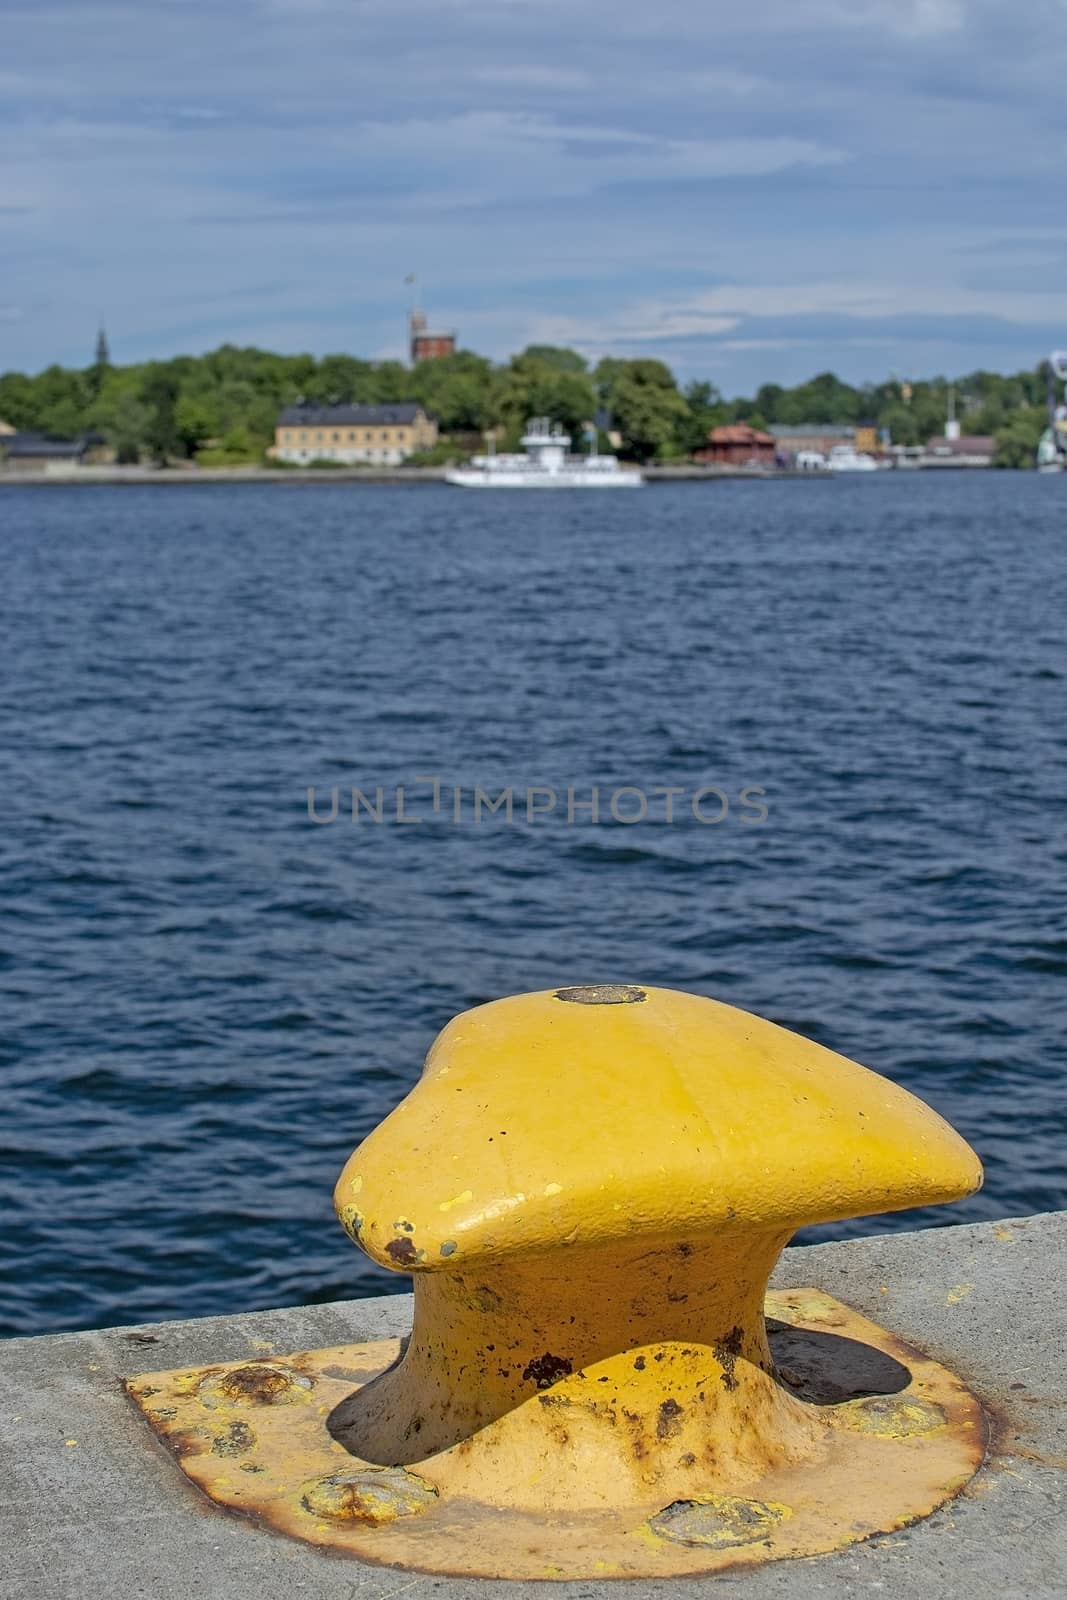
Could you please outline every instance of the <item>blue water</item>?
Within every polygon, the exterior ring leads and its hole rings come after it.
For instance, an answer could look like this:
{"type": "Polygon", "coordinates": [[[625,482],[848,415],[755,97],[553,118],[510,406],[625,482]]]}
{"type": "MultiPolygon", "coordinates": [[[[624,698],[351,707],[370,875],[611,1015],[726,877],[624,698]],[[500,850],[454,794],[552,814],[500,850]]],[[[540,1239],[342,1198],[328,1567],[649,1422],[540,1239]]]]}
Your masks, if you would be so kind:
{"type": "Polygon", "coordinates": [[[0,493],[3,826],[0,830],[0,1332],[21,1333],[263,1307],[408,1286],[365,1262],[332,1219],[330,1187],[351,1148],[411,1086],[435,1030],[460,1009],[512,991],[588,981],[642,981],[699,990],[774,1018],[882,1071],[930,1100],[976,1145],[988,1168],[985,1192],[953,1208],[845,1224],[830,1235],[1067,1206],[1062,1038],[1066,1027],[1067,479],[923,474],[858,480],[653,487],[633,496],[468,496],[442,488],[313,486],[7,489],[0,493]],[[349,819],[353,784],[395,816],[397,784],[416,824],[349,819]],[[624,786],[649,796],[647,821],[613,822],[609,796],[624,786]],[[472,787],[516,790],[516,811],[472,817],[472,787]],[[715,785],[730,806],[722,823],[696,821],[689,796],[715,785]],[[565,817],[567,785],[584,801],[597,784],[607,820],[565,817]],[[557,812],[524,820],[529,786],[555,787],[557,812]],[[742,821],[741,789],[765,789],[766,822],[742,821]],[[309,821],[307,786],[324,816],[339,786],[338,822],[309,821]],[[668,825],[659,786],[684,788],[668,825]],[[441,813],[415,778],[440,775],[441,813]]]}

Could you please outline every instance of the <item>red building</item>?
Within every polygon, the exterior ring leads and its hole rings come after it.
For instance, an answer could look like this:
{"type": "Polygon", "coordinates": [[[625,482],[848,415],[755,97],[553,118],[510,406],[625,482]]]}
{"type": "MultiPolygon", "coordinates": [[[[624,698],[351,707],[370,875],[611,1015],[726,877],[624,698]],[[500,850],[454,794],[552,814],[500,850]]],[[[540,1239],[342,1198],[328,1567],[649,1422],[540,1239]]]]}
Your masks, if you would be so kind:
{"type": "Polygon", "coordinates": [[[776,459],[776,443],[773,436],[743,423],[716,427],[711,430],[705,448],[695,453],[694,460],[709,465],[774,467],[776,459]]]}
{"type": "Polygon", "coordinates": [[[410,348],[412,364],[454,354],[456,346],[456,335],[451,332],[437,332],[428,330],[425,314],[419,311],[413,311],[410,318],[410,348]]]}

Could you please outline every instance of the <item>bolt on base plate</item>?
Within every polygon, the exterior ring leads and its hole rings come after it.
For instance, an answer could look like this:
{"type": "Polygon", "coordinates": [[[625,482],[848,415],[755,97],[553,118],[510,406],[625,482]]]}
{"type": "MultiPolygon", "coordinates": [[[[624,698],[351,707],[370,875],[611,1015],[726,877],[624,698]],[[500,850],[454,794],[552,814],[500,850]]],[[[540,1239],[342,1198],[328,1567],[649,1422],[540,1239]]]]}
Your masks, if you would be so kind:
{"type": "MultiPolygon", "coordinates": [[[[951,1372],[820,1290],[770,1291],[765,1308],[778,1382],[808,1407],[823,1433],[819,1458],[775,1469],[724,1494],[692,1455],[692,1483],[683,1496],[663,1505],[653,1484],[644,1503],[541,1515],[492,1502],[449,1490],[448,1460],[469,1449],[469,1441],[403,1468],[366,1462],[352,1456],[330,1431],[331,1413],[395,1362],[402,1346],[393,1340],[139,1376],[125,1386],[156,1434],[174,1451],[185,1474],[215,1502],[284,1534],[369,1562],[437,1574],[522,1579],[556,1579],[671,1576],[822,1553],[919,1521],[961,1489],[977,1470],[986,1446],[985,1418],[977,1401],[951,1372]]],[[[559,1426],[548,1391],[525,1402],[559,1426]]],[[[531,1474],[552,1469],[551,1447],[531,1474]]],[[[671,1401],[662,1409],[670,1426],[671,1401]]]]}

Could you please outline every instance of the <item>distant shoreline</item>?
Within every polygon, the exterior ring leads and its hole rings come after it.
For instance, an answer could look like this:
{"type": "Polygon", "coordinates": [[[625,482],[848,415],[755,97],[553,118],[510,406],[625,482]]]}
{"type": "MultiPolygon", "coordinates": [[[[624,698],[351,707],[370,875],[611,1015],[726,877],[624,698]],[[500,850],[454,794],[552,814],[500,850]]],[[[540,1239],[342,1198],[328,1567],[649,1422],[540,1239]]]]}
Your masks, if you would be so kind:
{"type": "MultiPolygon", "coordinates": [[[[129,468],[85,467],[62,473],[0,473],[0,488],[16,486],[32,487],[137,486],[166,487],[185,484],[275,484],[303,486],[337,483],[377,486],[414,486],[444,483],[446,469],[436,467],[379,469],[363,468],[320,470],[281,470],[266,468],[129,468]]],[[[828,478],[832,473],[781,469],[730,467],[705,467],[689,464],[644,468],[647,482],[706,482],[748,478],[764,480],[828,478]]]]}
{"type": "MultiPolygon", "coordinates": [[[[284,470],[250,467],[208,468],[140,468],[84,467],[62,473],[0,473],[0,489],[11,487],[153,486],[239,484],[275,484],[301,486],[331,484],[414,487],[445,482],[445,467],[382,468],[340,468],[328,470],[284,470]]],[[[825,470],[799,470],[783,468],[702,466],[690,463],[650,466],[642,469],[648,484],[712,482],[745,479],[765,481],[796,480],[824,480],[844,475],[825,470]]],[[[916,472],[933,472],[989,470],[988,466],[965,465],[955,461],[929,461],[908,469],[886,469],[909,476],[916,472]]]]}

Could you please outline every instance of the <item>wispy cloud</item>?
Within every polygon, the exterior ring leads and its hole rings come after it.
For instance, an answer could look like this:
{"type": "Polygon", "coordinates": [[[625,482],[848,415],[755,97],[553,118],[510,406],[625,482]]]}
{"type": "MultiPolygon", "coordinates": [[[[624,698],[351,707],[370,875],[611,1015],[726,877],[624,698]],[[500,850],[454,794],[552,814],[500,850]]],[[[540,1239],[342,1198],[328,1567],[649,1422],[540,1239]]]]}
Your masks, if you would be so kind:
{"type": "Polygon", "coordinates": [[[919,39],[957,33],[966,26],[972,7],[970,0],[830,0],[805,2],[796,8],[802,13],[806,12],[815,20],[832,21],[841,26],[872,28],[919,39]]]}
{"type": "Polygon", "coordinates": [[[723,285],[677,299],[638,301],[597,316],[546,315],[535,324],[537,339],[572,345],[593,356],[656,348],[675,356],[679,346],[689,343],[706,353],[801,350],[832,345],[836,351],[882,349],[896,338],[915,344],[949,344],[979,337],[1001,346],[1038,327],[1054,324],[1061,298],[1055,289],[1037,289],[1025,295],[983,290],[961,291],[952,286],[927,283],[863,285],[842,281],[803,283],[780,280],[759,285],[723,285]]]}
{"type": "Polygon", "coordinates": [[[587,90],[593,83],[592,74],[575,68],[530,63],[513,65],[492,64],[475,67],[470,75],[476,82],[509,88],[526,88],[570,93],[587,90]]]}

